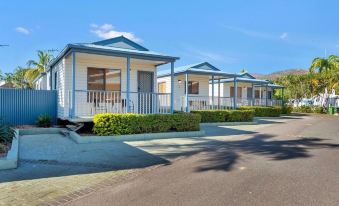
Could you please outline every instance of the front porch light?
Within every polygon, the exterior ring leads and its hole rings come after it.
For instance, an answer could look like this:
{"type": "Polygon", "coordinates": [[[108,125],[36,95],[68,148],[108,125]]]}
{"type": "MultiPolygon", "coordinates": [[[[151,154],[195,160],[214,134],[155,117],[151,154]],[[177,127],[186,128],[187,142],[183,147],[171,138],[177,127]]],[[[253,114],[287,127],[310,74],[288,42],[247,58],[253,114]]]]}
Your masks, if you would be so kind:
{"type": "Polygon", "coordinates": [[[182,80],[178,80],[178,84],[181,84],[182,82],[182,80]]]}

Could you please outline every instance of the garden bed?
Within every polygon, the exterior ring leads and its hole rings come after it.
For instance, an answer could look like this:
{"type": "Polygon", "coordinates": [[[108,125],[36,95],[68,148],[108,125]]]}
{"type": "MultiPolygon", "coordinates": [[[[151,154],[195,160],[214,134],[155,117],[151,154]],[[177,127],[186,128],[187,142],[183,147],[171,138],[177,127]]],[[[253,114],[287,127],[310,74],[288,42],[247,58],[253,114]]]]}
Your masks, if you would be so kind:
{"type": "Polygon", "coordinates": [[[92,134],[81,134],[81,135],[77,133],[72,131],[69,133],[69,137],[74,141],[79,144],[91,143],[108,142],[114,142],[135,141],[141,141],[157,139],[179,138],[197,137],[201,137],[206,135],[204,130],[200,130],[198,131],[174,132],[151,133],[137,134],[124,135],[104,136],[96,136],[92,134]]]}
{"type": "Polygon", "coordinates": [[[238,109],[241,110],[250,110],[254,111],[254,116],[257,117],[278,117],[280,116],[282,112],[282,108],[281,107],[263,106],[242,106],[238,109]]]}
{"type": "Polygon", "coordinates": [[[204,136],[204,131],[200,130],[200,126],[201,116],[197,114],[178,113],[176,114],[150,114],[146,115],[138,114],[99,114],[94,116],[93,123],[93,129],[84,129],[78,133],[71,131],[70,136],[71,139],[78,143],[106,142],[119,141],[134,141],[156,139],[172,138],[191,137],[195,137],[204,136]]]}
{"type": "Polygon", "coordinates": [[[251,110],[194,110],[196,111],[191,111],[191,113],[201,115],[201,122],[204,123],[220,123],[231,124],[233,125],[240,122],[252,122],[253,120],[253,111],[251,110]]]}
{"type": "Polygon", "coordinates": [[[0,143],[0,158],[2,158],[6,156],[8,151],[9,151],[11,147],[11,143],[3,144],[5,143],[0,143]]]}
{"type": "Polygon", "coordinates": [[[0,170],[11,169],[17,168],[18,162],[19,143],[19,133],[16,129],[16,134],[11,143],[6,145],[6,146],[11,148],[6,152],[6,154],[3,153],[2,155],[4,156],[0,157],[0,170]]]}

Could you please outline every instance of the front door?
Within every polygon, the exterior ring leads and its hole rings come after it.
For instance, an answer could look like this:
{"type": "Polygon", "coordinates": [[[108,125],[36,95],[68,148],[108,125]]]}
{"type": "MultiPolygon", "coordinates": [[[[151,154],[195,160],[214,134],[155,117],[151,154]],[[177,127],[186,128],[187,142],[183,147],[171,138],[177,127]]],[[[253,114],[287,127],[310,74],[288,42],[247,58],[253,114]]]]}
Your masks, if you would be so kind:
{"type": "Polygon", "coordinates": [[[148,114],[152,113],[153,105],[152,106],[153,100],[154,76],[154,72],[142,71],[138,71],[138,113],[144,114],[148,114]]]}

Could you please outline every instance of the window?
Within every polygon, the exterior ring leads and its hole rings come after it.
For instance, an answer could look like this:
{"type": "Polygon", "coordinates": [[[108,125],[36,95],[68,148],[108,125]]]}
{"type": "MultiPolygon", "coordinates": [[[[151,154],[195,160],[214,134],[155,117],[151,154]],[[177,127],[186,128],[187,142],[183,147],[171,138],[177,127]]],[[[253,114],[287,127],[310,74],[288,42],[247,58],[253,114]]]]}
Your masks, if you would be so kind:
{"type": "Polygon", "coordinates": [[[166,93],[166,82],[160,82],[162,83],[158,83],[158,92],[161,93],[166,93]]]}
{"type": "Polygon", "coordinates": [[[54,90],[57,90],[57,83],[58,79],[57,76],[57,72],[55,72],[54,75],[54,90]]]}
{"type": "Polygon", "coordinates": [[[92,68],[88,68],[88,72],[87,89],[90,90],[94,90],[115,91],[120,91],[121,89],[121,74],[120,70],[116,69],[106,69],[92,68]]]}
{"type": "Polygon", "coordinates": [[[256,90],[255,93],[255,98],[257,98],[257,99],[261,97],[262,99],[263,97],[263,90],[261,90],[261,96],[260,94],[260,90],[256,90]]]}
{"type": "MultiPolygon", "coordinates": [[[[242,98],[242,89],[243,88],[239,87],[237,89],[237,98],[242,98]]],[[[230,87],[230,97],[234,97],[234,87],[230,87]]]]}
{"type": "MultiPolygon", "coordinates": [[[[195,81],[188,81],[188,94],[199,94],[199,82],[195,81]]],[[[186,93],[186,86],[185,88],[185,95],[186,93]]]]}

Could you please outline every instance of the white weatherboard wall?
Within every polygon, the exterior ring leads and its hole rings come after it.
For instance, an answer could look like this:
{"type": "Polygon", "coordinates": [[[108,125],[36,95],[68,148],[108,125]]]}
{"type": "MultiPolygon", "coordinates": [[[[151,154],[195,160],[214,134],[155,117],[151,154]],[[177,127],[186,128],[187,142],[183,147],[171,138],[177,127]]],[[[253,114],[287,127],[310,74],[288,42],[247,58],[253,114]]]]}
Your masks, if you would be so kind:
{"type": "MultiPolygon", "coordinates": [[[[181,110],[182,101],[185,97],[185,75],[183,74],[184,75],[179,75],[174,77],[174,109],[177,110],[181,110]]],[[[204,97],[208,97],[210,93],[209,92],[209,76],[205,75],[199,75],[189,74],[188,77],[188,81],[195,81],[199,82],[199,94],[189,94],[189,96],[195,96],[200,97],[198,96],[204,97]]],[[[159,83],[166,82],[166,93],[170,93],[171,91],[171,77],[169,76],[165,76],[167,77],[162,77],[158,78],[157,82],[159,83]]]]}
{"type": "MultiPolygon", "coordinates": [[[[233,82],[231,83],[221,83],[220,87],[221,89],[220,96],[223,97],[230,97],[230,88],[234,86],[233,82]]],[[[239,88],[240,86],[242,90],[242,94],[241,98],[246,99],[247,97],[247,88],[252,88],[252,84],[250,83],[238,82],[237,85],[239,88]]],[[[262,88],[261,86],[261,91],[263,91],[263,95],[262,98],[266,98],[266,89],[264,85],[262,88]]],[[[215,96],[219,95],[218,94],[218,87],[216,83],[215,85],[215,96]]],[[[256,91],[260,91],[260,88],[258,87],[255,88],[256,91]]],[[[269,87],[268,86],[268,91],[272,91],[273,90],[269,87]]],[[[210,92],[211,90],[211,84],[210,86],[210,92]]]]}
{"type": "MultiPolygon", "coordinates": [[[[121,69],[121,91],[126,93],[127,85],[127,78],[126,74],[127,68],[127,58],[99,55],[80,53],[76,53],[76,81],[75,90],[87,90],[87,68],[89,67],[111,69],[121,69]]],[[[58,95],[59,99],[58,104],[58,117],[62,119],[66,119],[69,115],[69,110],[68,112],[69,104],[68,100],[69,98],[69,93],[72,89],[72,55],[70,55],[65,58],[61,59],[53,68],[53,73],[56,69],[58,72],[58,95]]],[[[154,92],[157,91],[156,76],[156,67],[154,62],[150,61],[143,60],[131,59],[130,86],[130,92],[137,92],[138,88],[137,75],[138,71],[147,71],[154,72],[154,92]]],[[[76,106],[78,106],[77,111],[86,111],[88,106],[87,99],[87,95],[84,91],[83,93],[76,93],[76,106]]],[[[137,98],[137,96],[132,94],[131,99],[133,102],[133,98],[137,98]]]]}

